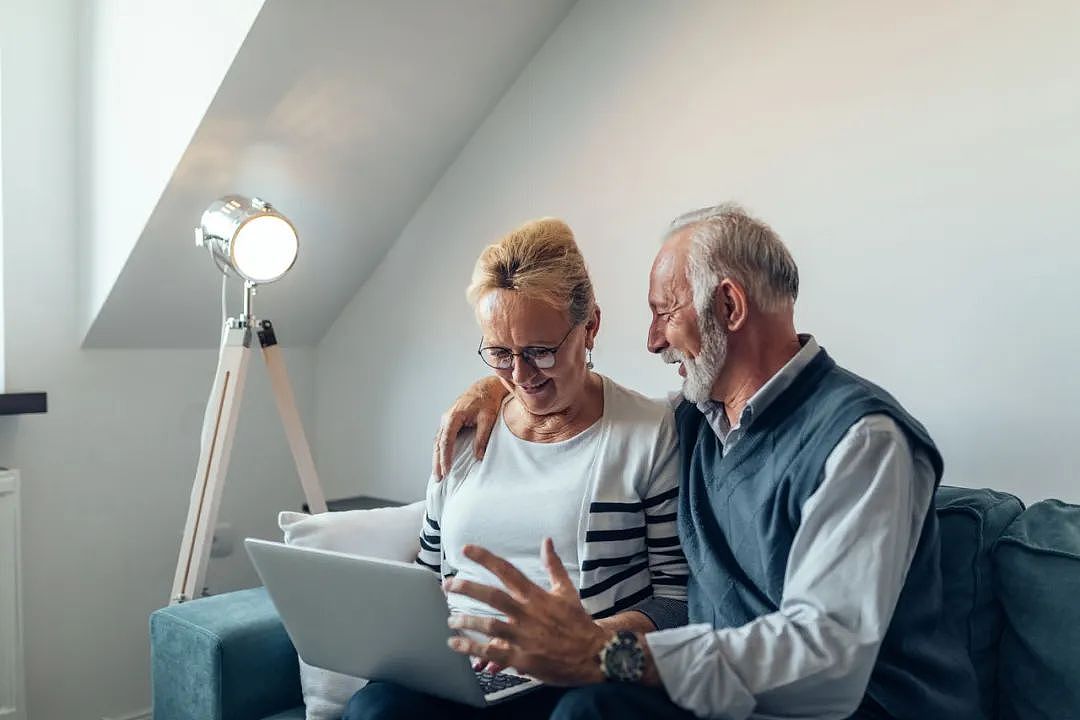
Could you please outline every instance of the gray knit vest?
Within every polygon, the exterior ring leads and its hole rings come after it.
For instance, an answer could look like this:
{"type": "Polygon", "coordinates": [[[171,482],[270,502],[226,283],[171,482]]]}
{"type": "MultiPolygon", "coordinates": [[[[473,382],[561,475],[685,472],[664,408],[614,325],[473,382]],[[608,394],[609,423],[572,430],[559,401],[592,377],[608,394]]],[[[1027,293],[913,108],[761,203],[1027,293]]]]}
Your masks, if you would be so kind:
{"type": "MultiPolygon", "coordinates": [[[[800,525],[803,506],[822,482],[827,457],[852,426],[867,414],[888,414],[903,430],[914,447],[921,447],[930,457],[939,483],[943,468],[941,456],[924,428],[884,390],[838,366],[822,349],[784,392],[749,422],[739,443],[723,456],[721,443],[704,416],[693,404],[684,401],[676,411],[683,477],[679,511],[679,534],[690,569],[688,596],[690,622],[733,628],[778,610],[784,589],[783,581],[793,539],[800,525]]],[[[980,718],[973,667],[961,641],[947,624],[942,613],[943,596],[938,525],[932,502],[909,571],[867,688],[866,708],[880,708],[898,720],[980,718]]]]}

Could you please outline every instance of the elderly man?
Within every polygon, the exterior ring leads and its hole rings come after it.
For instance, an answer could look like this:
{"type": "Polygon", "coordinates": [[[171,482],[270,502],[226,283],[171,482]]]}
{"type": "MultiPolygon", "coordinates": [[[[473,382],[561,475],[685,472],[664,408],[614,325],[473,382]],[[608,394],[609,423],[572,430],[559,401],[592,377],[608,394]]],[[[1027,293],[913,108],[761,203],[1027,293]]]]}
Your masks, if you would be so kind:
{"type": "MultiPolygon", "coordinates": [[[[840,367],[812,337],[795,333],[793,317],[799,273],[787,249],[771,229],[736,206],[726,205],[689,213],[675,220],[650,275],[648,350],[679,366],[684,390],[672,400],[680,439],[681,473],[678,531],[690,567],[689,626],[648,633],[606,632],[586,615],[549,543],[541,551],[551,577],[551,588],[536,587],[506,562],[475,546],[464,551],[503,581],[500,589],[451,578],[446,587],[492,605],[509,620],[455,616],[452,627],[481,631],[489,642],[454,636],[450,646],[561,685],[582,686],[564,696],[552,718],[692,717],[757,718],[978,718],[974,672],[964,649],[943,620],[938,526],[931,499],[942,475],[942,458],[925,429],[884,390],[840,367]]],[[[436,473],[460,424],[480,420],[479,437],[500,389],[484,383],[463,396],[445,421],[436,448],[436,473]]]]}

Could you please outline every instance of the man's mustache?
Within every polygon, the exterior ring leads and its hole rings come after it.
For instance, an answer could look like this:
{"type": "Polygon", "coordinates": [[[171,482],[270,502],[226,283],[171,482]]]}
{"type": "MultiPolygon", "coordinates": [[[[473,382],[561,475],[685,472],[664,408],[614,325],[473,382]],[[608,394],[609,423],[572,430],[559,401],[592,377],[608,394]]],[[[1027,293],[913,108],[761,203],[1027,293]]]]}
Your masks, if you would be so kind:
{"type": "Polygon", "coordinates": [[[662,361],[668,364],[674,364],[680,362],[685,362],[687,358],[684,353],[681,352],[672,348],[663,349],[660,354],[662,361]]]}

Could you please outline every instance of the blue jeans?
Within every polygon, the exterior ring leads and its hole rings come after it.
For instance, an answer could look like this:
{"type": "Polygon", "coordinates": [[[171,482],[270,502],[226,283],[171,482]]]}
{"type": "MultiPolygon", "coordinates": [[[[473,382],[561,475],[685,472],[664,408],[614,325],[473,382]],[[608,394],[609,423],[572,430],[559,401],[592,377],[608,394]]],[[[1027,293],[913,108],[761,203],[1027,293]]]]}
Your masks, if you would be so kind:
{"type": "MultiPolygon", "coordinates": [[[[519,698],[482,709],[440,699],[390,683],[372,682],[352,697],[342,720],[386,720],[424,718],[506,720],[694,720],[695,716],[673,704],[662,689],[611,683],[572,688],[544,687],[526,694],[519,698]]],[[[861,708],[848,720],[889,720],[889,716],[872,700],[866,699],[861,708]]]]}
{"type": "Polygon", "coordinates": [[[605,683],[570,689],[562,698],[550,716],[550,720],[601,720],[605,719],[622,720],[696,720],[694,715],[674,704],[663,689],[620,683],[605,683]]]}
{"type": "Polygon", "coordinates": [[[445,718],[449,720],[465,720],[475,718],[486,720],[598,720],[602,718],[676,720],[693,720],[692,714],[675,706],[661,689],[611,683],[575,688],[544,687],[488,708],[480,709],[441,699],[386,682],[372,682],[352,697],[342,720],[388,720],[420,718],[445,718]]]}
{"type": "Polygon", "coordinates": [[[563,689],[543,687],[487,708],[479,708],[443,699],[390,682],[372,681],[354,695],[348,704],[342,720],[403,720],[444,718],[448,720],[470,720],[474,718],[485,720],[509,720],[519,718],[526,720],[547,720],[553,708],[563,693],[563,689]]]}

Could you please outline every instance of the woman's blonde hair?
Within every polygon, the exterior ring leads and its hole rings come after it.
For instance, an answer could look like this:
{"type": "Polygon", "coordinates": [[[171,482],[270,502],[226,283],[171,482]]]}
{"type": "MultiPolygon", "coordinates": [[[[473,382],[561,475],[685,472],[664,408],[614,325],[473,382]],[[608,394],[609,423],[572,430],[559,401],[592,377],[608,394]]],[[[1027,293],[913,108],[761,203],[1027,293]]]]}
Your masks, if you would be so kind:
{"type": "Polygon", "coordinates": [[[467,298],[474,308],[489,292],[499,289],[513,290],[528,298],[543,300],[558,309],[566,311],[572,324],[576,326],[588,318],[595,307],[593,288],[585,263],[569,226],[562,220],[555,218],[543,218],[527,222],[484,250],[475,264],[471,282],[466,291],[467,298]]]}

